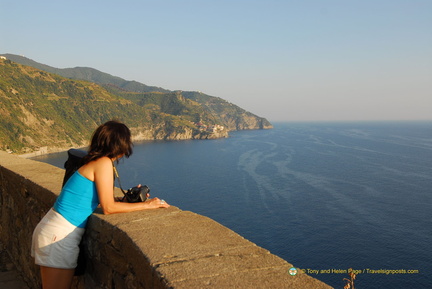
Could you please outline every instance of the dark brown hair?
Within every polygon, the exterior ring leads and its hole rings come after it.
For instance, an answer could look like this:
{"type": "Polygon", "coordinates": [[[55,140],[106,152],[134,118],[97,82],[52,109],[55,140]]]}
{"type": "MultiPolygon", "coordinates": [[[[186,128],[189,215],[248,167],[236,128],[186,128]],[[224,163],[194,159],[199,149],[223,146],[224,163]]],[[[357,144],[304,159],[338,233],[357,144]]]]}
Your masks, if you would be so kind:
{"type": "Polygon", "coordinates": [[[126,125],[115,120],[111,120],[101,125],[97,128],[93,134],[88,152],[88,154],[83,158],[83,165],[93,161],[105,156],[112,159],[117,157],[124,156],[128,158],[133,152],[133,145],[131,139],[131,133],[129,129],[126,125]]]}

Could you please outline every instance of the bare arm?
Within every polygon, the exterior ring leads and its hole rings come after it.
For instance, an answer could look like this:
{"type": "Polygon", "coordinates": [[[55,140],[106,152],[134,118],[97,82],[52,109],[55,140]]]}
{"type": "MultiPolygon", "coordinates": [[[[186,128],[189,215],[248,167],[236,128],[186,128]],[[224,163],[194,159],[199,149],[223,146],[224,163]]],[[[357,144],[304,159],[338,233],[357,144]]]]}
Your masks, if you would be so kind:
{"type": "Polygon", "coordinates": [[[164,208],[168,208],[169,206],[166,202],[162,203],[158,198],[153,198],[144,202],[134,203],[116,202],[114,199],[113,184],[114,180],[113,175],[112,161],[108,157],[103,157],[89,164],[87,164],[83,171],[83,175],[87,177],[93,175],[93,179],[95,183],[98,194],[100,204],[105,215],[106,214],[123,213],[147,209],[164,208]],[[86,172],[88,176],[85,175],[86,172]]]}

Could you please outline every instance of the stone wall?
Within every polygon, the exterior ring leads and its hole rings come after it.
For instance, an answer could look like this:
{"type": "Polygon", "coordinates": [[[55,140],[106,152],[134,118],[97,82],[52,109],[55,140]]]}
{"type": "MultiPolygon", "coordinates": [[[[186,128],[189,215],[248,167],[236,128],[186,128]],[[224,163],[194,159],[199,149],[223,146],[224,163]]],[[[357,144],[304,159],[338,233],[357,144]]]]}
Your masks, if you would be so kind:
{"type": "MultiPolygon", "coordinates": [[[[293,265],[250,242],[231,230],[208,218],[188,211],[183,211],[175,207],[167,209],[149,210],[124,214],[104,215],[98,210],[90,218],[85,236],[88,266],[85,275],[74,278],[73,288],[117,288],[242,288],[332,288],[300,271],[296,276],[292,276],[287,272],[293,265]]],[[[39,270],[30,255],[31,236],[35,226],[52,205],[60,190],[64,171],[51,165],[14,156],[0,151],[0,240],[2,247],[6,249],[14,263],[23,276],[30,288],[40,288],[39,270]]]]}

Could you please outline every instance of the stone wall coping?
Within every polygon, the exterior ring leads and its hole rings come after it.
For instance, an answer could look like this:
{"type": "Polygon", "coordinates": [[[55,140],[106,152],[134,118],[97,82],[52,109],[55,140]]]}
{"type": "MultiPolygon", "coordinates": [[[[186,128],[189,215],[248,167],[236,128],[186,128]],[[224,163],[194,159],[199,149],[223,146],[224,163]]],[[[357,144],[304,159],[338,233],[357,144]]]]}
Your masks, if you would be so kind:
{"type": "MultiPolygon", "coordinates": [[[[110,215],[104,215],[99,208],[90,218],[86,235],[88,239],[91,268],[81,282],[77,282],[81,288],[87,288],[86,282],[91,279],[91,283],[98,288],[118,288],[113,285],[124,281],[128,284],[145,284],[145,288],[333,288],[299,270],[297,276],[291,276],[288,272],[293,265],[246,239],[230,229],[207,217],[172,206],[167,209],[158,209],[110,215]]],[[[45,188],[47,193],[34,197],[49,210],[60,191],[64,170],[48,164],[23,158],[0,151],[0,170],[9,170],[38,186],[45,188]]],[[[31,242],[31,234],[25,241],[31,242]]],[[[5,192],[14,193],[12,189],[5,192]]],[[[116,194],[121,194],[117,189],[116,194]]],[[[0,232],[2,237],[5,232],[0,232]]]]}

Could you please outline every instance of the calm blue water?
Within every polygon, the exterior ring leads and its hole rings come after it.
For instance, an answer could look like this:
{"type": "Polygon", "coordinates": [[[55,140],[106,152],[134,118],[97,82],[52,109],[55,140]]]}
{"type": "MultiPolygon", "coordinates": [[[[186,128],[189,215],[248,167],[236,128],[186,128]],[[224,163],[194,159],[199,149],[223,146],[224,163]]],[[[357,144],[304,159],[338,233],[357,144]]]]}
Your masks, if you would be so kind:
{"type": "MultiPolygon", "coordinates": [[[[163,198],[171,204],[212,218],[302,269],[318,270],[354,268],[363,272],[357,276],[356,288],[432,288],[432,232],[432,122],[396,122],[392,123],[280,123],[272,130],[245,131],[231,133],[231,138],[208,141],[146,142],[136,144],[132,157],[120,163],[119,170],[124,188],[141,183],[150,185],[152,196],[163,198]],[[419,270],[413,274],[370,274],[367,270],[419,270]]],[[[337,288],[343,288],[346,274],[322,273],[313,276],[337,288]]],[[[65,159],[65,153],[37,158],[62,167],[65,159]]]]}

